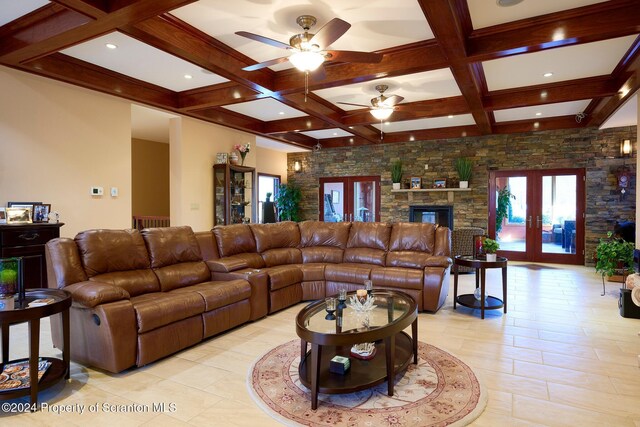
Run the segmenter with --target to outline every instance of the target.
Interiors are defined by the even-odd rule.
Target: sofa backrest
[[[160,290],[160,284],[150,268],[150,261],[144,241],[138,230],[113,230],[99,229],[80,232],[74,239],[78,248],[84,271],[88,279],[112,284],[121,287],[133,296],[151,292],[156,292]]]
[[[316,221],[306,221],[298,224],[301,238],[300,244],[303,263],[339,263],[343,262],[344,250],[346,247],[351,227],[351,223],[347,222],[336,222],[336,223]]]
[[[263,224],[251,224],[250,228],[253,234],[256,244],[256,250],[262,257],[267,267],[286,264],[298,264],[302,262],[302,258],[300,250],[298,247],[300,243],[300,232],[298,226],[295,222],[286,221],[286,222]]]
[[[161,290],[166,291],[199,283],[210,280],[210,272],[202,257],[196,236],[190,226],[182,226],[180,227],[169,227],[144,229],[142,233],[149,252],[152,268],[158,278]]]
[[[351,227],[347,244],[344,254],[344,262],[364,263],[385,266],[386,251],[389,249],[389,243],[391,232],[391,225],[386,223],[378,223],[354,222]]]
[[[60,289],[72,284],[84,281],[88,279],[83,267],[78,248],[74,240],[69,238],[56,238],[49,241],[45,246],[45,253],[47,268],[48,288]]]
[[[426,268],[428,258],[432,257],[434,252],[437,226],[431,223],[393,223],[391,233],[389,251],[386,258],[386,266],[393,267]]]
[[[451,257],[452,253],[452,244],[451,239],[452,231],[447,227],[437,227],[435,234],[435,242],[433,256],[442,256]]]
[[[264,261],[260,255],[256,252],[256,241],[248,224],[234,224],[233,225],[219,226],[214,227],[212,231],[215,237],[216,242],[219,255],[222,258],[232,257],[236,256],[241,258],[244,263],[250,268],[262,268],[265,266]]]
[[[198,231],[200,232],[195,232],[195,234],[200,250],[203,260],[209,260],[218,259],[219,255],[215,238],[211,231]]]

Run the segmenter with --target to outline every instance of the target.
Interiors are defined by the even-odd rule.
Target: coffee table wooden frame
[[[311,405],[313,410],[317,409],[319,392],[329,394],[349,393],[372,387],[387,380],[388,386],[388,395],[393,396],[395,374],[406,369],[410,363],[413,355],[413,363],[417,365],[417,336],[418,332],[417,305],[411,296],[402,292],[387,290],[374,290],[373,295],[391,297],[405,300],[410,306],[404,315],[382,327],[360,332],[348,331],[334,334],[309,331],[304,325],[307,318],[320,310],[324,310],[325,300],[316,301],[305,307],[296,317],[296,331],[301,340],[301,358],[299,366],[300,382],[311,390]],[[329,373],[329,362],[334,355],[349,356],[350,349],[355,343],[376,342],[377,352],[373,359],[365,361],[351,357],[351,369],[344,375]],[[410,325],[412,329],[412,337],[402,331]],[[308,344],[311,344],[311,350],[307,352]],[[348,295],[355,295],[354,291]]]

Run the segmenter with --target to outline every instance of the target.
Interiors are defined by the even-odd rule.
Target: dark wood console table
[[[48,288],[45,258],[44,246],[49,240],[60,237],[60,229],[65,223],[33,223],[31,224],[0,225],[0,258],[17,257],[23,257],[24,281],[25,288]]]

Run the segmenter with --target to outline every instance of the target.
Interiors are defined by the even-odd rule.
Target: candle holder
[[[21,257],[16,257],[14,258],[8,258],[0,259],[0,298],[7,298],[12,297],[17,294],[20,302],[24,297],[23,276],[22,260],[23,261]]]
[[[336,320],[335,312],[337,307],[336,306],[336,299],[334,298],[326,298],[325,301],[326,306],[325,310],[326,310],[328,314],[325,317],[326,320]]]
[[[372,281],[370,280],[365,280],[364,282],[366,293],[367,291],[367,295],[371,296],[373,288]]]
[[[338,307],[339,308],[343,309],[346,308],[347,291],[344,287],[339,290],[339,294],[338,301],[339,302]]]

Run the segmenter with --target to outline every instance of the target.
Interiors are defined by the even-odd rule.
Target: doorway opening
[[[344,221],[363,222],[374,222],[379,221],[380,213],[380,176],[349,176],[348,177],[320,178],[319,207],[319,220],[327,222],[340,222]]]
[[[275,212],[273,203],[277,195],[281,180],[281,175],[274,175],[263,173],[258,173],[258,222],[260,223],[275,222],[277,217]],[[267,202],[267,194],[270,193],[269,202]]]

